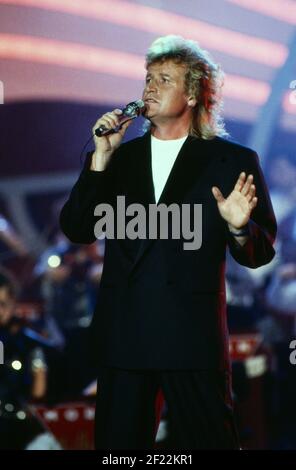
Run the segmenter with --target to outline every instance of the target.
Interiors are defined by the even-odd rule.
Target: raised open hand
[[[246,177],[246,173],[242,172],[239,177],[232,192],[225,199],[218,187],[212,187],[212,192],[216,200],[219,211],[224,220],[229,224],[236,229],[240,229],[248,223],[252,211],[258,202],[258,198],[254,196],[256,189],[253,183],[253,174]]]

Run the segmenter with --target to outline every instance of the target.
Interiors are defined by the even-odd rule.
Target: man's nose
[[[146,90],[151,91],[149,90],[157,91],[157,85],[156,81],[155,81],[151,79],[146,85]]]

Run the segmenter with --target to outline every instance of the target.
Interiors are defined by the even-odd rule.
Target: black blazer
[[[200,250],[183,250],[184,239],[150,240],[106,239],[104,265],[92,327],[95,351],[100,365],[135,369],[139,368],[168,369],[227,369],[229,365],[228,338],[224,276],[225,266],[225,253],[227,245],[236,261],[245,266],[255,268],[270,262],[274,256],[273,244],[276,232],[275,218],[256,153],[245,147],[218,137],[211,140],[204,140],[189,136],[180,150],[158,203],[203,204],[202,231],[203,238]],[[115,152],[109,165],[104,172],[89,171],[91,154],[88,154],[84,168],[61,212],[60,219],[61,229],[73,243],[91,243],[95,241],[94,226],[98,218],[94,216],[95,205],[103,202],[115,205],[117,195],[125,195],[127,205],[135,201],[146,206],[155,203],[151,164],[150,132],[122,145]],[[220,188],[225,197],[231,192],[241,171],[253,174],[257,190],[258,202],[249,224],[250,239],[242,248],[229,232],[226,224],[219,214],[211,189],[214,184]]]

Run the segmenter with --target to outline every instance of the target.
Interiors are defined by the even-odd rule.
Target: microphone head
[[[140,115],[143,110],[144,110],[145,106],[143,100],[137,100],[126,105],[126,106],[123,111],[123,114],[127,116],[132,117],[136,115]]]
[[[140,109],[145,107],[144,101],[140,99],[134,102],[136,103],[138,108],[140,108]]]

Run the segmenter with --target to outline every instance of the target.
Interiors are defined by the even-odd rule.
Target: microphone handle
[[[120,123],[115,129],[109,129],[104,125],[102,125],[95,130],[95,134],[97,137],[101,137],[104,136],[118,132],[121,128],[123,124],[130,120],[132,120],[139,116],[136,115],[135,116],[129,117],[127,117],[125,116]]]

